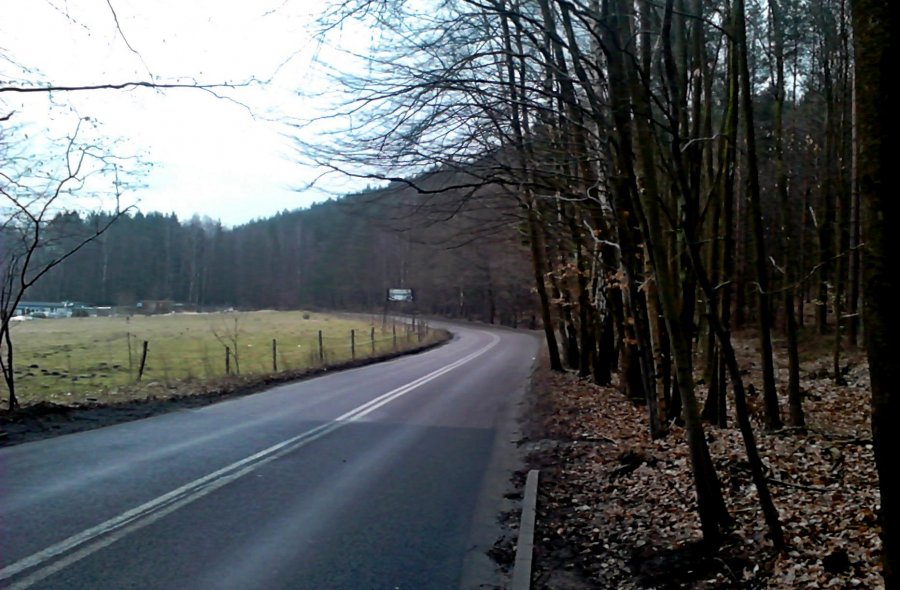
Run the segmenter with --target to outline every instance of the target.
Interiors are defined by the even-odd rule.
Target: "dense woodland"
[[[384,191],[372,191],[232,228],[198,217],[182,223],[173,215],[135,213],[124,215],[75,255],[48,273],[27,295],[30,300],[75,301],[94,306],[132,306],[144,300],[167,300],[198,309],[223,307],[293,309],[307,307],[342,309],[378,310],[385,306],[387,288],[414,288],[414,305],[402,307],[402,311],[444,315],[512,325],[532,318],[535,305],[528,281],[528,257],[514,219],[499,212],[494,219],[492,235],[472,242],[459,218],[437,228],[402,231],[409,222],[393,209],[383,212]],[[82,216],[74,212],[59,216],[48,227],[48,234],[59,234],[58,248],[108,222],[110,215]],[[452,235],[454,243],[448,243],[442,235]]]
[[[415,287],[422,310],[513,323],[534,314],[545,333],[552,368],[570,368],[599,383],[610,383],[615,371],[629,397],[643,402],[653,437],[665,437],[670,420],[683,419],[702,533],[714,545],[731,522],[704,432],[737,420],[770,540],[777,549],[785,544],[783,528],[770,494],[747,406],[744,378],[730,339],[733,329],[753,325],[759,338],[765,428],[804,427],[803,397],[798,378],[797,337],[800,329],[834,336],[832,378],[840,381],[842,352],[868,338],[876,410],[897,417],[883,386],[891,372],[876,354],[887,342],[881,316],[886,294],[883,223],[879,110],[883,107],[891,22],[887,2],[836,0],[447,0],[435,3],[346,0],[321,17],[323,35],[356,18],[379,33],[364,74],[338,73],[346,97],[332,117],[353,119],[353,136],[324,145],[297,145],[303,157],[349,175],[393,183],[388,187],[232,229],[155,214],[126,216],[32,289],[28,296],[123,304],[142,298],[166,298],[204,305],[370,307],[383,305],[385,287]],[[890,558],[896,550],[893,505],[882,487],[887,587],[897,587]],[[775,334],[787,349],[792,371],[787,382],[776,382],[772,359]],[[54,223],[97,225],[98,219],[71,217]],[[876,446],[887,435],[875,413]],[[711,384],[701,398],[696,379]]]

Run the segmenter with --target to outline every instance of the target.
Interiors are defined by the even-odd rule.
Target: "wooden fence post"
[[[319,358],[320,364],[324,364],[325,358],[324,354],[323,339],[323,335],[322,330],[318,330],[318,346]]]
[[[231,354],[231,350],[229,346],[225,346],[225,374],[230,375]]]
[[[355,329],[351,329],[351,360],[355,360],[356,356],[355,351]]]
[[[272,368],[273,372],[278,372],[277,359],[277,343],[276,339],[272,339]]]
[[[371,353],[374,357],[376,349],[375,338],[375,328],[374,324],[371,328],[370,334],[371,348]]]
[[[141,381],[144,371],[147,357],[148,353],[148,341],[143,341],[143,347],[140,365],[139,366],[138,376],[137,380]]]
[[[397,342],[396,325],[394,322],[392,325],[393,346],[393,348],[396,353],[397,347]]]
[[[134,373],[133,366],[133,361],[131,343],[131,335],[128,331],[126,335],[127,339],[128,361],[128,379],[132,378]]]

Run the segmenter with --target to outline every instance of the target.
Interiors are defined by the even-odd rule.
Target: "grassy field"
[[[431,333],[420,335],[403,323],[383,322],[381,317],[343,317],[307,312],[258,311],[96,318],[45,319],[17,322],[12,328],[16,358],[17,393],[23,405],[44,401],[66,404],[88,401],[106,402],[139,398],[154,387],[183,388],[226,376],[226,362],[232,374],[249,375],[273,372],[273,339],[275,343],[274,361],[278,371],[300,370],[387,353],[415,346],[434,337]],[[142,378],[138,380],[144,341],[148,351]],[[351,332],[356,346],[351,348]]]

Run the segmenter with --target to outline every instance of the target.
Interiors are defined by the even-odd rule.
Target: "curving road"
[[[495,515],[499,456],[507,452],[512,409],[521,396],[540,342],[533,334],[453,325],[454,340],[429,352],[292,384],[210,406],[0,450],[0,589],[183,589],[449,589],[480,586],[476,555],[484,551],[484,520]]]

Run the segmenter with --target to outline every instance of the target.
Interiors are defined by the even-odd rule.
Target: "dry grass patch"
[[[17,391],[22,406],[45,402],[67,405],[82,403],[113,403],[143,398],[160,389],[203,390],[202,383],[226,376],[226,345],[230,350],[230,373],[246,376],[280,372],[296,372],[373,356],[379,356],[421,345],[420,336],[403,324],[383,321],[380,316],[338,316],[301,311],[258,311],[148,316],[53,319],[19,322],[12,327],[15,347]],[[138,384],[138,374],[145,340],[149,347],[142,378]],[[351,331],[356,345],[351,348]],[[276,343],[273,366],[273,339]],[[429,341],[433,334],[422,337]]]

